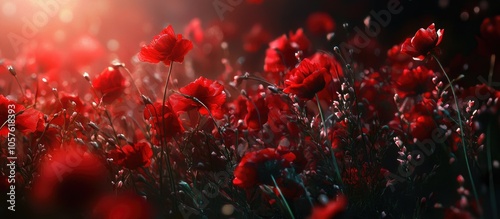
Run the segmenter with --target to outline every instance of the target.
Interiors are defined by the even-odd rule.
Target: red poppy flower
[[[20,132],[24,134],[28,134],[36,131],[40,131],[44,130],[45,122],[43,119],[43,114],[39,111],[32,108],[27,109],[23,106],[12,101],[8,99],[2,95],[0,95],[0,137],[7,137],[9,130],[8,125],[8,121],[15,121],[15,130]],[[10,114],[8,109],[13,109],[15,114]],[[10,118],[9,119],[9,115],[15,115],[15,119]]]
[[[104,70],[101,74],[92,81],[92,86],[102,94],[102,101],[107,104],[111,103],[122,95],[126,87],[126,81],[125,79],[117,67],[112,67],[110,66]]]
[[[347,209],[348,204],[347,199],[345,196],[340,196],[336,198],[338,199],[337,200],[331,201],[324,206],[314,208],[310,217],[312,219],[327,219],[340,218],[343,212],[345,212]]]
[[[426,29],[421,28],[417,31],[414,37],[410,38],[407,38],[401,47],[401,51],[410,55],[416,60],[423,60],[436,46],[440,44],[444,31],[443,29],[435,30],[435,24],[433,23]]]
[[[244,39],[244,43],[243,47],[245,51],[250,52],[257,52],[265,43],[269,41],[270,35],[264,29],[261,24],[255,24],[251,29],[249,33],[245,34]]]
[[[150,165],[152,156],[153,156],[153,152],[149,143],[145,142],[141,142],[131,145],[126,145],[118,149],[113,150],[109,152],[109,157],[113,158],[113,162],[126,168],[131,169],[135,169],[141,167],[147,167]]]
[[[170,138],[184,131],[184,129],[178,117],[171,108],[168,103],[162,107],[162,104],[159,102],[157,102],[152,105],[149,103],[144,111],[144,119],[148,120],[152,125],[153,129],[156,131],[157,135],[161,136],[166,135],[165,137]],[[162,127],[166,127],[166,134],[163,130]],[[162,117],[161,115],[163,111],[164,115]]]
[[[185,95],[197,98],[201,102],[211,111],[212,115],[216,118],[222,118],[223,114],[222,110],[222,106],[226,100],[226,94],[224,90],[224,86],[218,82],[202,77],[200,77],[193,82],[179,89],[180,92]],[[206,108],[201,105],[193,100],[183,96],[179,94],[172,94],[169,98],[173,108],[174,112],[182,111],[186,112],[192,109],[196,109],[203,115],[207,115],[209,114]]]
[[[330,81],[329,76],[325,68],[320,66],[321,65],[313,63],[308,59],[304,59],[297,67],[293,69],[289,72],[285,81],[285,89],[283,90],[285,93],[294,94],[301,98],[309,99],[313,98],[315,94],[323,89],[328,81]]]
[[[260,130],[263,124],[267,122],[268,121],[268,117],[269,109],[263,96],[259,94],[249,98],[253,99],[251,100],[247,100],[247,112],[248,112],[245,117],[245,122],[247,126],[250,130]]]
[[[399,96],[403,98],[409,96],[414,96],[426,93],[431,91],[434,89],[434,85],[432,79],[434,76],[434,72],[424,67],[418,67],[410,70],[408,69],[404,69],[402,74],[396,79],[396,89]]]
[[[404,114],[404,118],[408,121],[410,133],[413,138],[417,138],[420,142],[426,139],[430,139],[433,131],[437,127],[437,123],[433,117],[433,111],[436,107],[435,103],[430,100],[424,99],[423,101],[413,106],[413,108],[408,112]],[[407,127],[403,127],[403,131],[407,129]]]
[[[94,155],[86,151],[80,146],[69,144],[63,149],[50,153],[51,157],[44,160],[41,164],[40,173],[39,177],[34,180],[34,196],[37,206],[53,207],[70,211],[86,209],[92,203],[104,192],[108,183],[106,179],[107,175],[107,171],[101,159]]]
[[[166,66],[170,65],[170,62],[177,62],[181,63],[184,61],[184,57],[193,47],[191,40],[183,39],[181,34],[176,35],[171,25],[167,26],[160,34],[155,36],[149,45],[143,46],[138,56],[139,60],[152,63],[164,62]]]
[[[84,105],[82,101],[77,95],[65,93],[66,92],[60,92],[60,96],[59,100],[61,103],[61,104],[57,104],[57,110],[55,111],[59,111],[63,109],[62,108],[69,110],[70,109],[76,112],[81,113],[82,113],[84,109]]]
[[[284,168],[290,167],[291,162],[295,161],[295,155],[290,152],[285,154],[281,154],[273,148],[267,148],[262,150],[246,153],[234,171],[234,177],[233,184],[242,188],[248,188],[257,185],[263,184],[274,185],[271,176],[278,178],[280,177]]]
[[[294,67],[298,61],[295,55],[296,52],[301,51],[304,53],[307,53],[310,45],[310,41],[305,36],[302,29],[298,29],[295,33],[291,32],[289,34],[289,39],[285,34],[275,40],[269,43],[269,47],[266,52],[265,62],[264,67],[264,71],[273,73],[284,72],[287,68]]]
[[[204,38],[204,33],[201,24],[201,20],[198,18],[193,18],[185,28],[184,31],[184,35],[191,39],[194,39],[194,41],[196,44],[200,44],[203,42]]]
[[[96,205],[93,210],[93,218],[98,219],[145,219],[154,218],[152,208],[145,198],[141,196],[131,193],[127,193],[116,196],[112,195],[101,198]]]
[[[317,12],[310,14],[308,18],[307,19],[307,26],[309,30],[310,31],[314,34],[319,35],[321,35],[329,33],[335,30],[336,25],[333,19],[328,13],[320,12]]]

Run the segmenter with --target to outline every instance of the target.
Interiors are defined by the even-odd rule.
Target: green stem
[[[294,215],[286,200],[279,187],[275,180],[274,176],[272,175],[271,174],[271,178],[276,188],[277,189],[279,194],[282,199],[285,206],[292,219],[295,219]]]
[[[167,145],[166,132],[166,124],[164,119],[162,119],[162,127],[161,131],[163,132],[162,135],[163,143],[161,147],[160,160],[160,194],[163,195],[162,184],[162,174],[163,176],[162,168],[162,164],[164,153],[166,149]],[[165,113],[165,107],[169,82],[170,80],[173,67],[173,61],[171,61],[170,64],[167,77],[167,80],[164,88],[162,104],[162,109],[161,116],[163,117]],[[175,182],[173,178],[174,177],[173,172],[170,161],[170,156],[168,150],[167,151],[166,156],[167,162],[167,166],[169,174],[169,178],[171,186],[171,192],[176,192],[175,187]],[[176,206],[176,203],[174,203],[174,206]],[[174,195],[174,199],[175,201],[175,197]]]
[[[331,155],[332,157],[332,161],[334,168],[335,169],[338,182],[342,185],[341,188],[343,187],[343,184],[338,165],[333,149],[334,148],[330,148]],[[323,130],[325,134],[326,137],[327,135],[327,130],[326,123],[320,102],[317,94],[315,94],[316,101],[321,119],[323,124]],[[332,146],[327,136],[326,140],[327,140],[328,147],[332,147]]]
[[[468,158],[467,151],[464,139],[465,139],[464,132],[464,127],[463,129],[461,114],[457,96],[456,95],[455,90],[452,84],[452,82],[444,69],[441,63],[438,59],[433,53],[432,56],[436,61],[449,83],[455,103],[455,105],[457,109],[457,113],[460,130],[461,139],[462,147],[464,155],[465,162],[471,184],[472,189],[476,203],[479,208],[480,204],[477,192],[469,163]]]

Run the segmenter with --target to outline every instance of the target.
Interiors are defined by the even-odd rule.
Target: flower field
[[[499,218],[500,196],[500,32],[500,7],[496,1],[424,1],[390,0],[383,2],[333,0],[329,1],[217,0],[204,3],[167,1],[160,3],[103,1],[91,7],[80,1],[47,0],[23,1],[4,0],[0,4],[6,34],[0,48],[0,164],[1,218],[94,219],[207,218],[308,218],[312,219],[347,218],[482,219]],[[190,10],[195,3],[208,8]]]

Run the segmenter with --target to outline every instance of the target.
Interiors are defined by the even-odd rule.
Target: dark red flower
[[[414,96],[423,94],[431,91],[434,89],[434,85],[431,79],[435,76],[433,71],[428,69],[424,67],[418,67],[410,70],[408,69],[404,69],[402,74],[396,78],[395,86],[398,94],[400,97],[404,98],[408,96]]]
[[[218,82],[202,77],[200,77],[193,82],[179,89],[180,92],[185,95],[196,98],[206,106],[210,111],[215,118],[222,118],[223,114],[222,110],[222,106],[226,100],[226,94],[224,90],[224,86]],[[206,108],[192,99],[185,97],[179,94],[174,94],[169,97],[172,106],[174,111],[177,112],[182,111],[186,112],[192,109],[196,109],[203,115],[207,115],[209,114]]]
[[[58,106],[56,111],[60,111],[63,108],[67,110],[71,110],[80,113],[82,113],[84,109],[84,105],[82,101],[77,95],[65,93],[66,92],[60,92],[59,102],[60,100],[61,104],[57,104],[57,106]],[[61,105],[62,103],[62,107]]]
[[[312,215],[311,213],[310,219],[329,219],[340,218],[343,212],[345,212],[347,209],[348,204],[347,199],[345,196],[340,196],[336,198],[338,199],[337,200],[331,201],[324,206],[318,207],[313,208]]]
[[[295,155],[291,152],[285,154],[281,154],[273,148],[267,148],[262,150],[246,153],[234,171],[234,177],[233,184],[242,188],[247,188],[261,184],[274,185],[271,176],[272,176],[276,179],[281,177],[283,169],[291,166],[291,162],[295,161]]]
[[[433,112],[436,107],[436,103],[431,100],[427,99],[423,99],[422,101],[416,104],[407,112],[403,114],[404,121],[399,121],[399,117],[396,117],[392,122],[391,120],[390,125],[396,129],[397,124],[402,125],[402,130],[409,130],[410,134],[412,138],[411,139],[415,138],[421,141],[428,139],[431,139],[432,133],[437,127],[438,123],[434,120],[434,116]]]
[[[107,171],[101,159],[94,155],[84,150],[83,146],[70,144],[64,148],[50,153],[50,159],[48,157],[42,161],[40,171],[39,177],[34,180],[34,196],[37,206],[42,207],[53,207],[68,211],[85,209],[97,199],[104,191],[108,183],[107,179]]]
[[[320,66],[321,65],[313,63],[308,59],[304,59],[297,67],[293,69],[287,74],[287,78],[285,81],[285,89],[283,90],[285,93],[294,94],[301,98],[309,99],[313,98],[315,94],[323,89],[327,83],[331,80],[325,68]]]
[[[469,212],[453,207],[451,207],[446,209],[444,215],[444,219],[472,219],[474,218]]]
[[[153,128],[158,136],[164,136],[170,138],[180,133],[184,132],[184,129],[178,117],[174,112],[168,103],[162,107],[162,104],[159,102],[157,102],[152,105],[148,104],[144,111],[144,119],[148,120],[152,125]],[[163,111],[163,116],[161,115]],[[164,129],[161,127],[165,127]]]
[[[317,12],[310,14],[308,18],[307,19],[307,24],[308,30],[317,35],[323,35],[331,32],[335,30],[336,25],[333,19],[328,13],[320,12]]]
[[[268,120],[269,107],[267,105],[265,99],[262,95],[259,94],[257,95],[252,96],[250,100],[247,100],[247,113],[245,117],[245,122],[247,126],[250,130],[260,130],[263,124],[267,122]]]
[[[113,150],[109,152],[109,158],[113,158],[113,162],[126,168],[131,169],[135,169],[141,167],[147,167],[150,165],[152,156],[153,156],[153,152],[149,143],[145,142],[140,142],[132,145],[126,145],[118,149]]]
[[[93,213],[92,218],[99,219],[147,219],[154,218],[152,208],[145,198],[141,196],[131,193],[127,193],[116,196],[112,195],[101,198],[93,209]]]
[[[407,38],[401,47],[401,51],[410,55],[416,60],[423,60],[434,48],[440,44],[444,31],[443,29],[435,30],[435,24],[433,23],[426,29],[420,28],[416,33],[414,37],[410,38]]]
[[[106,68],[103,72],[92,81],[92,84],[96,90],[102,93],[102,101],[107,104],[111,103],[122,95],[126,87],[126,80],[121,73],[118,67],[111,66]]]
[[[492,54],[498,54],[500,51],[500,43],[498,39],[500,38],[500,15],[498,15],[492,18],[485,18],[482,23],[480,29],[480,33],[481,37],[478,39],[479,43],[478,48],[482,53],[488,55],[488,56]]]
[[[176,35],[171,25],[168,25],[160,34],[155,36],[149,45],[143,46],[138,56],[139,60],[152,63],[164,62],[166,66],[170,65],[170,62],[177,62],[181,63],[184,61],[184,57],[193,47],[191,40],[183,39],[181,34]]]
[[[269,41],[270,35],[264,29],[261,24],[255,24],[251,29],[249,33],[245,34],[244,39],[244,43],[243,47],[245,51],[250,52],[257,52],[265,43]]]
[[[298,61],[295,55],[296,52],[300,51],[304,53],[307,53],[310,46],[310,41],[305,36],[302,29],[298,29],[295,33],[291,32],[289,34],[289,39],[285,34],[275,40],[269,43],[269,47],[266,52],[265,62],[264,67],[264,71],[274,73],[283,72],[287,69],[295,66]]]
[[[22,105],[16,103],[8,99],[2,95],[0,95],[0,137],[7,137],[9,130],[8,121],[12,121],[15,122],[15,130],[20,132],[24,134],[28,134],[32,133],[36,131],[40,131],[44,130],[45,122],[43,118],[43,114],[39,111],[32,108],[26,108]],[[9,109],[11,109],[15,114],[9,113]]]

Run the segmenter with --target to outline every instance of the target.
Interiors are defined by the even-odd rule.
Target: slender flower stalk
[[[281,191],[281,190],[278,185],[273,175],[271,175],[271,178],[277,190],[280,195],[285,206],[292,219],[295,219],[294,215],[286,200],[286,199]]]
[[[498,211],[496,198],[493,174],[493,163],[491,153],[491,146],[492,148],[491,141],[491,137],[492,139],[491,132],[491,126],[493,125],[491,121],[490,121],[488,125],[486,136],[486,148],[488,169],[489,181],[490,200],[493,214],[493,218],[497,219],[498,217]]]
[[[162,163],[164,158],[163,158],[166,151],[166,159],[169,176],[171,187],[171,192],[175,192],[175,180],[172,178],[174,177],[173,172],[170,161],[170,156],[169,152],[166,147],[167,147],[167,140],[166,138],[167,134],[166,127],[167,125],[165,120],[163,119],[162,129],[160,129],[162,132],[163,137],[162,138],[162,144],[160,154],[160,194],[163,194],[162,184],[163,182],[163,176]],[[161,115],[163,116],[165,113],[165,107],[167,95],[168,86],[169,84],[174,62],[172,61],[171,60],[168,72],[167,79],[164,89],[162,103],[162,110]],[[174,198],[175,200],[175,195]]]
[[[430,55],[434,58],[441,69],[446,78],[447,79],[451,89],[457,111],[458,121],[460,129],[461,140],[463,152],[464,154],[464,158],[472,188],[473,193],[477,206],[480,206],[480,204],[477,191],[475,185],[474,180],[469,162],[465,142],[464,130],[462,122],[462,118],[460,107],[458,101],[458,99],[456,95],[455,90],[450,79],[438,58],[433,54]]]

